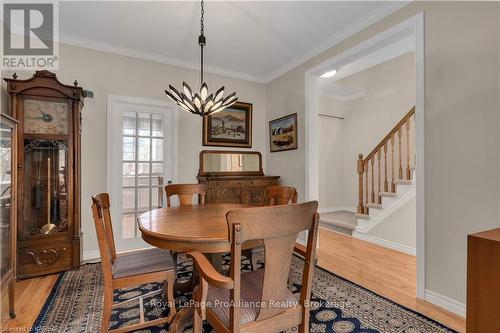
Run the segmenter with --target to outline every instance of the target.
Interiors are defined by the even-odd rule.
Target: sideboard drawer
[[[259,176],[237,177],[227,177],[220,176],[216,177],[198,177],[199,182],[207,185],[206,203],[236,203],[257,206],[265,205],[265,187],[273,185],[279,185],[279,176]]]

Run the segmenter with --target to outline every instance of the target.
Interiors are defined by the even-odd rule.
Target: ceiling
[[[207,38],[206,59],[207,71],[259,82],[268,82],[339,42],[351,34],[362,29],[401,7],[405,2],[360,1],[340,2],[307,2],[303,1],[253,2],[209,2],[205,4],[205,29]],[[199,32],[200,6],[198,2],[163,2],[69,1],[60,3],[60,40],[65,43],[191,68],[198,68],[199,54],[197,39]]]

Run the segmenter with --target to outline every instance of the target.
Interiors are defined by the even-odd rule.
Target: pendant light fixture
[[[201,74],[201,85],[199,93],[193,93],[193,91],[186,82],[183,82],[183,88],[181,92],[177,90],[171,85],[169,85],[170,91],[165,90],[165,93],[181,108],[188,112],[202,116],[214,114],[234,104],[238,98],[235,92],[225,97],[224,96],[224,86],[217,90],[215,94],[209,94],[207,83],[204,80],[204,47],[206,44],[206,38],[204,34],[204,0],[201,0],[201,7],[200,34],[198,38],[198,43],[201,49],[201,66],[200,70]]]

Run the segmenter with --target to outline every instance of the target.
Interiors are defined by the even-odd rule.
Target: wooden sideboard
[[[500,228],[469,235],[468,240],[467,283],[467,319],[466,324],[468,333],[500,332],[500,321],[495,319],[500,310]]]
[[[234,203],[257,206],[261,206],[265,204],[265,187],[273,185],[279,185],[279,176],[198,176],[198,182],[207,185],[207,192],[205,200],[206,203]]]

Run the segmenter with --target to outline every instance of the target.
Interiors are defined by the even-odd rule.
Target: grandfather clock
[[[16,73],[12,79],[5,79],[10,97],[10,105],[11,115],[19,121],[17,164],[18,176],[17,187],[18,199],[17,214],[18,218],[17,235],[17,277],[23,279],[67,270],[80,267],[80,113],[83,106],[84,90],[76,82],[72,85],[65,85],[58,81],[55,74],[48,71],[37,71],[31,78],[24,80],[17,79]]]

